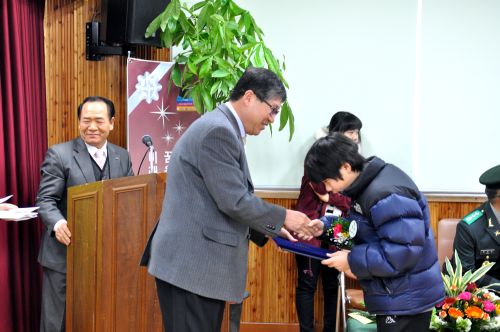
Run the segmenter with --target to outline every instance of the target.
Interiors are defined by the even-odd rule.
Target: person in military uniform
[[[454,248],[457,252],[463,267],[464,272],[469,270],[473,271],[481,267],[484,262],[498,262],[488,271],[489,272],[475,283],[480,287],[490,285],[496,283],[500,283],[500,178],[500,164],[483,173],[478,181],[486,186],[485,191],[488,200],[466,216],[458,223],[454,243]],[[500,285],[491,288],[500,291]]]

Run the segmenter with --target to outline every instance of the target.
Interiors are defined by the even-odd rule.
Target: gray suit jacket
[[[236,120],[226,105],[220,105],[217,109],[204,115],[192,124],[176,144],[169,163],[166,191],[160,218],[156,231],[152,236],[148,269],[149,273],[158,278],[176,286],[202,296],[227,301],[242,302],[246,280],[248,256],[249,228],[271,236],[276,236],[284,223],[286,212],[284,208],[270,204],[253,195],[253,187],[242,142]]]
[[[67,217],[67,188],[73,186],[97,181],[93,171],[92,161],[85,144],[81,138],[76,139],[52,146],[48,150],[44,161],[41,167],[41,181],[37,196],[36,205],[40,207],[38,211],[41,218],[46,227],[42,236],[42,242],[38,259],[39,263],[43,266],[62,273],[66,273],[66,246],[60,243],[55,237],[53,229],[56,222]],[[107,146],[110,177],[115,178],[133,175],[130,157],[126,150],[108,142]]]

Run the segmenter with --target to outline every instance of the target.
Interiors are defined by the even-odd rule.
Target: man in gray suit
[[[133,175],[132,167],[129,154],[125,149],[107,142],[107,138],[114,125],[114,106],[111,101],[102,97],[94,96],[86,98],[78,108],[78,114],[80,137],[64,143],[55,145],[49,148],[41,168],[41,180],[36,203],[40,208],[38,212],[45,226],[38,261],[42,265],[44,274],[42,296],[41,331],[64,331],[65,327],[66,277],[66,250],[71,241],[71,232],[67,225],[67,187],[108,179]]]
[[[165,330],[169,332],[214,332],[220,330],[225,302],[241,303],[246,281],[249,239],[252,235],[262,239],[265,235],[273,237],[281,234],[290,238],[290,232],[306,239],[322,232],[316,223],[309,220],[304,214],[265,202],[253,194],[254,190],[247,163],[243,141],[246,135],[257,135],[269,124],[273,122],[286,98],[285,88],[277,76],[269,70],[261,68],[248,68],[236,84],[229,101],[203,116],[192,124],[176,144],[169,163],[168,178],[161,216],[155,232],[147,246],[142,263],[148,263],[148,271],[155,277]]]

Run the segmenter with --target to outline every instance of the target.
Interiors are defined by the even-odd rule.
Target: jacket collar
[[[121,171],[121,163],[120,156],[117,152],[116,146],[108,142],[107,146],[108,152],[108,161],[110,174],[110,178],[117,178],[123,176],[122,172]]]
[[[482,209],[484,210],[486,222],[486,230],[493,239],[499,246],[500,244],[500,227],[499,222],[496,217],[492,209],[491,205],[488,201],[483,204]]]
[[[83,140],[79,137],[73,140],[73,156],[85,179],[86,183],[95,182],[96,180],[95,175],[94,175],[91,157]]]
[[[354,199],[358,198],[362,194],[366,188],[371,182],[385,166],[386,164],[383,160],[375,156],[372,156],[366,160],[362,170],[359,175],[349,187],[344,190],[345,195]]]
[[[220,104],[217,108],[217,110],[219,110],[227,117],[233,128],[238,138],[242,139],[237,121],[233,114],[225,104]]]

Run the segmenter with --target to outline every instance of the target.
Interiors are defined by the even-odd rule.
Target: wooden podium
[[[80,332],[103,331],[162,331],[162,320],[157,299],[154,278],[148,275],[146,268],[138,266],[140,259],[150,233],[159,217],[163,200],[166,180],[166,174],[152,174],[107,180],[69,188],[68,193],[68,224],[72,234],[72,242],[68,248],[67,273],[66,330]]]

